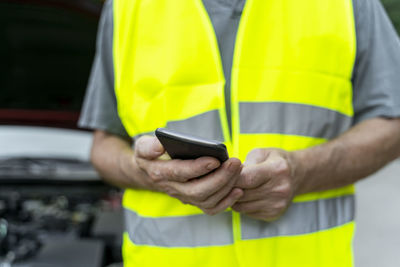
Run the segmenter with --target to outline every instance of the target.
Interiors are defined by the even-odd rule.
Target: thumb
[[[255,165],[260,163],[266,160],[268,157],[271,151],[267,149],[257,148],[258,149],[254,149],[249,152],[244,163],[244,165],[248,166],[251,165]]]
[[[135,153],[138,157],[150,160],[155,159],[159,157],[166,152],[165,151],[165,150],[157,138],[152,136],[141,136],[135,143],[134,149]]]

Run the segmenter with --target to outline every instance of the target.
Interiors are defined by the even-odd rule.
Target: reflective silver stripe
[[[230,211],[213,216],[203,215],[197,215],[178,217],[172,217],[152,218],[139,216],[134,212],[125,208],[125,226],[131,241],[138,245],[145,245],[165,247],[196,247],[226,245],[233,243],[232,224],[232,215]]]
[[[224,141],[224,138],[221,124],[221,120],[220,115],[218,110],[213,110],[184,120],[178,121],[168,121],[166,128],[177,131],[182,133],[195,135],[203,138],[215,140],[220,141]]]
[[[224,141],[224,137],[222,128],[220,115],[218,110],[213,110],[199,115],[194,116],[184,120],[176,121],[171,121],[167,122],[166,128],[177,131],[181,133],[188,134],[208,139],[219,141]],[[154,135],[154,131],[149,133],[145,133],[135,136],[134,139],[135,140],[141,136],[146,135]],[[161,124],[160,127],[164,127]]]
[[[351,126],[352,118],[335,111],[319,107],[301,104],[276,102],[242,102],[239,104],[240,116],[240,132],[246,134],[269,133],[292,135],[307,136],[320,138],[331,139],[339,135],[345,131]]]
[[[246,216],[241,215],[241,225],[242,239],[246,240],[251,239],[267,238],[272,237],[297,235],[311,233],[339,226],[354,220],[354,196],[349,195],[331,199],[323,199],[314,201],[306,202],[293,203],[284,215],[276,221],[272,222],[266,222],[250,218]]]

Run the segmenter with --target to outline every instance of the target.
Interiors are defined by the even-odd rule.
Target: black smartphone
[[[226,161],[229,158],[226,146],[221,142],[201,138],[185,134],[180,133],[170,130],[163,128],[156,128],[155,134],[172,159],[194,159],[205,156],[213,157],[218,159],[222,162]]]

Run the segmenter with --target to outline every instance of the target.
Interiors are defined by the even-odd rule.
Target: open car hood
[[[70,128],[75,128],[78,118],[94,54],[97,26],[102,4],[100,0],[11,0],[9,1],[0,1],[0,30],[2,37],[0,44],[0,83],[0,125],[31,125]]]

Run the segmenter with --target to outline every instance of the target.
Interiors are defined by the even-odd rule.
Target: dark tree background
[[[385,7],[390,17],[398,32],[399,34],[400,32],[400,0],[381,0]]]

